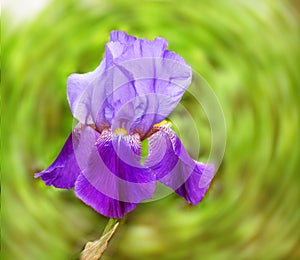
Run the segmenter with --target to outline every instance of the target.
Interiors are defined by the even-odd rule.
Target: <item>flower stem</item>
[[[115,232],[119,224],[120,219],[110,218],[103,232],[101,237],[97,240],[92,242],[88,242],[85,247],[83,251],[82,250],[80,259],[83,260],[96,260],[100,259],[106,249],[107,249],[108,243],[111,238]]]
[[[120,222],[120,219],[114,218],[110,218],[108,221],[106,226],[102,234],[102,236],[109,232],[116,224]]]

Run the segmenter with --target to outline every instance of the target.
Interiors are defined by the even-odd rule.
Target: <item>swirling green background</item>
[[[33,22],[11,29],[9,19],[2,25],[5,32],[2,36],[2,145],[2,259],[76,259],[86,242],[98,238],[107,220],[93,211],[74,196],[72,191],[56,190],[33,178],[33,173],[46,167],[57,155],[72,126],[72,118],[66,98],[66,79],[70,73],[91,71],[99,63],[111,30],[121,29],[140,37],[153,38],[159,35],[168,39],[170,48],[180,54],[208,81],[219,100],[224,111],[227,128],[227,142],[225,156],[212,187],[204,201],[195,207],[187,207],[182,199],[174,195],[155,202],[142,204],[130,214],[111,242],[103,259],[300,259],[300,174],[299,103],[300,99],[299,6],[297,1],[262,0],[168,1],[123,1],[119,0],[105,1],[61,1],[55,0]],[[194,108],[187,98],[182,101],[192,112]],[[199,133],[205,135],[206,128],[199,124]],[[203,138],[201,143],[205,149],[210,141]],[[186,143],[188,149],[193,143]]]

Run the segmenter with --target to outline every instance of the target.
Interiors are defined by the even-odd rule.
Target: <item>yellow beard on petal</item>
[[[167,120],[164,120],[159,123],[154,125],[153,127],[155,128],[166,125],[172,125],[172,123],[171,122]]]
[[[114,133],[118,135],[124,135],[122,136],[127,135],[128,135],[128,132],[123,128],[118,128],[114,130]]]

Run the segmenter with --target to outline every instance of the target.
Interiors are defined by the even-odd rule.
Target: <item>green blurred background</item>
[[[159,201],[141,204],[136,210],[129,214],[126,223],[117,231],[103,259],[296,259],[300,259],[300,174],[299,102],[300,98],[299,1],[260,0],[146,1],[91,0],[85,1],[55,0],[31,22],[12,28],[11,23],[16,17],[5,17],[2,38],[2,135],[1,139],[2,177],[2,259],[76,259],[86,242],[97,239],[108,220],[86,206],[69,191],[46,187],[41,181],[33,179],[33,173],[47,167],[58,153],[72,127],[72,117],[66,98],[66,80],[68,75],[74,72],[88,72],[96,67],[101,58],[111,30],[119,28],[137,36],[151,38],[161,36],[168,39],[170,48],[184,57],[188,63],[208,81],[219,100],[224,111],[227,128],[227,144],[224,158],[212,187],[204,201],[195,207],[188,207],[182,199],[175,195],[171,195]],[[203,155],[209,153],[210,140],[204,138],[209,128],[198,123]],[[198,114],[187,95],[182,102],[192,113]],[[193,145],[186,140],[187,149]]]

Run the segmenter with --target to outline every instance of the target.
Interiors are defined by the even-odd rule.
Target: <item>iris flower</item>
[[[160,182],[172,189],[189,203],[195,205],[200,202],[208,189],[214,174],[214,165],[194,161],[188,154],[176,133],[171,128],[171,124],[164,120],[174,109],[181,99],[185,91],[191,82],[192,74],[191,67],[177,54],[167,49],[167,41],[162,38],[156,38],[152,41],[145,39],[138,39],[121,31],[111,31],[110,40],[106,45],[104,58],[98,67],[94,71],[84,74],[71,74],[67,81],[67,96],[73,116],[78,122],[69,136],[56,160],[45,170],[36,174],[35,177],[39,177],[48,185],[52,185],[58,188],[70,189],[74,187],[76,196],[99,213],[108,217],[121,218],[128,212],[134,209],[141,201],[152,198],[156,187],[156,182]],[[148,153],[143,163],[141,158],[142,142],[145,138],[148,143]]]

